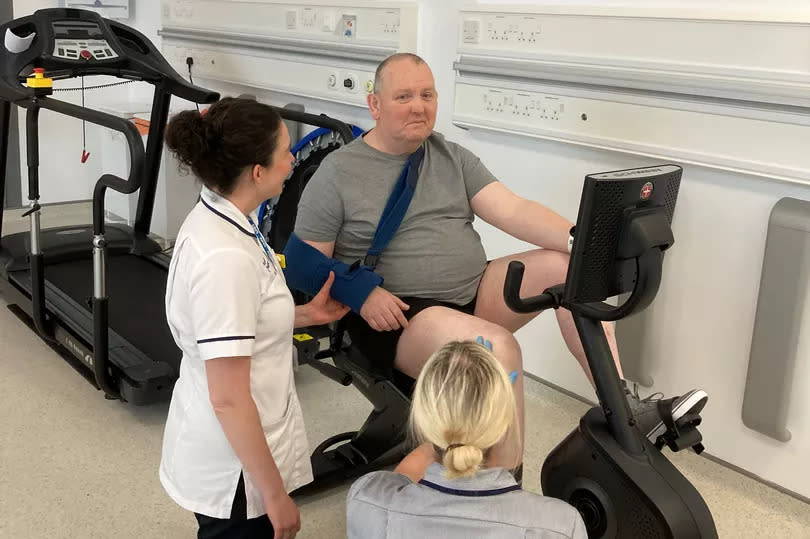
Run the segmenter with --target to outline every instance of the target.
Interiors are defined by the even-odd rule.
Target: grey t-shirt
[[[581,516],[572,506],[560,500],[521,490],[511,490],[516,484],[512,475],[502,468],[486,469],[469,478],[448,479],[443,476],[444,467],[434,462],[426,471],[424,478],[431,486],[412,482],[408,477],[389,471],[372,472],[358,479],[350,488],[347,499],[347,535],[349,539],[371,538],[440,537],[444,539],[467,539],[473,537],[488,537],[502,539],[587,539],[587,533]]]
[[[480,279],[486,266],[486,256],[479,236],[472,226],[474,216],[469,202],[483,187],[497,180],[474,154],[435,132],[427,139],[424,158],[414,196],[399,228],[379,259],[376,272],[384,278],[383,287],[395,295],[431,298],[463,305],[474,299]],[[370,246],[384,207],[406,162],[406,156],[396,156],[377,151],[360,137],[326,157],[304,190],[298,209],[295,232],[303,241],[335,242],[334,257],[349,264],[363,258]]]

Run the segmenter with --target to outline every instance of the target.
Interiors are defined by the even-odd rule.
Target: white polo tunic
[[[159,474],[161,482],[169,496],[185,509],[216,518],[229,518],[240,473],[244,473],[248,519],[266,514],[261,494],[230,445],[211,405],[204,361],[218,357],[251,356],[250,386],[269,448],[288,492],[312,481],[309,447],[293,377],[293,349],[292,340],[295,306],[274,253],[267,254],[255,236],[248,218],[226,199],[203,187],[200,200],[187,217],[178,235],[169,271],[166,298],[167,317],[172,334],[182,353],[179,377],[174,388],[164,434],[162,456]]]

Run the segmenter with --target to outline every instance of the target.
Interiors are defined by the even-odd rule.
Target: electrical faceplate
[[[516,91],[514,92],[497,89],[487,89],[483,94],[483,109],[491,116],[516,120],[536,121],[541,120],[559,120],[566,110],[563,97]]]

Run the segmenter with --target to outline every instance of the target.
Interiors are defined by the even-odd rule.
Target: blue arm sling
[[[383,278],[374,272],[381,253],[390,242],[401,223],[412,199],[417,184],[420,166],[424,157],[424,146],[409,156],[384,208],[371,245],[364,259],[349,265],[329,257],[304,242],[293,233],[288,240],[284,253],[286,261],[285,277],[289,286],[313,295],[319,291],[328,277],[329,271],[334,271],[335,279],[331,291],[332,296],[358,313],[370,293],[383,282]]]

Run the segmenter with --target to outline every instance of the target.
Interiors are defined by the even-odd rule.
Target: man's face
[[[431,133],[435,124],[437,105],[437,94],[431,70],[426,63],[417,63],[410,59],[401,59],[387,65],[382,75],[381,88],[375,89],[375,93],[369,96],[368,101],[369,109],[381,136],[390,141],[401,143],[422,143]]]

